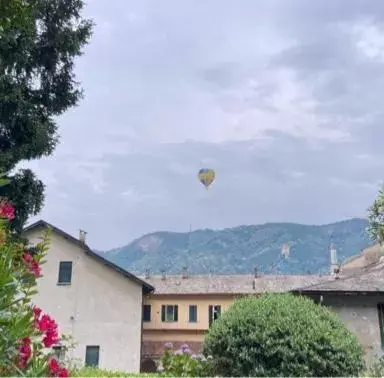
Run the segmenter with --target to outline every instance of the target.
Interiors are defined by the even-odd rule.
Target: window
[[[378,313],[379,323],[381,342],[381,346],[383,350],[384,348],[384,303],[380,303],[377,305]]]
[[[72,274],[72,262],[66,261],[61,261],[59,265],[59,271],[58,284],[71,284]]]
[[[99,346],[86,346],[86,350],[85,363],[86,366],[91,366],[98,367],[99,363]]]
[[[178,320],[178,306],[176,305],[163,305],[162,308],[162,312],[161,316],[162,322],[177,322]]]
[[[57,345],[59,346],[53,346],[54,355],[58,361],[64,361],[65,357],[65,348],[63,346]]]
[[[143,308],[143,321],[146,322],[150,322],[151,320],[151,305],[144,305]]]
[[[192,323],[196,323],[197,321],[197,305],[189,305],[189,322]]]
[[[209,325],[210,327],[212,323],[220,317],[221,311],[221,306],[219,305],[210,305],[209,308]]]

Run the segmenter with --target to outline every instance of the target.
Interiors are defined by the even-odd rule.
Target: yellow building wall
[[[229,308],[236,298],[232,295],[222,295],[218,296],[206,295],[191,296],[183,295],[169,295],[165,296],[157,295],[151,295],[144,298],[144,304],[148,304],[151,305],[151,322],[143,322],[144,331],[149,330],[208,330],[209,326],[209,305],[221,305],[221,314]],[[178,305],[178,322],[161,322],[161,313],[162,305]],[[193,323],[189,323],[189,305],[197,305],[197,322]]]
[[[182,330],[177,330],[177,332],[172,332],[165,330],[160,331],[148,330],[143,331],[143,341],[149,341],[166,343],[167,342],[173,342],[177,341],[182,343],[189,342],[204,342],[205,332],[207,331],[199,331],[195,333],[186,332]]]
[[[153,294],[143,298],[143,303],[147,305],[151,305],[151,322],[143,322],[142,351],[143,358],[160,358],[164,353],[164,343],[171,343],[177,349],[183,344],[188,344],[193,353],[201,353],[205,335],[209,328],[209,306],[221,305],[221,315],[231,306],[236,299],[235,295],[184,295],[180,294],[174,295],[159,295]],[[162,305],[178,305],[178,322],[162,322],[161,317]],[[197,305],[197,322],[189,323],[189,305]]]

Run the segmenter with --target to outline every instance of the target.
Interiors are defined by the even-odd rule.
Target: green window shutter
[[[70,284],[72,279],[72,262],[70,261],[61,261],[59,264],[59,269],[58,284]]]
[[[166,309],[165,305],[162,305],[161,314],[161,321],[164,322],[165,322],[165,313]]]
[[[151,322],[151,305],[143,305],[143,321],[146,322]]]
[[[189,305],[189,322],[194,323],[192,322],[197,322],[197,305]]]
[[[175,305],[174,308],[174,321],[177,322],[178,320],[178,305]]]
[[[98,367],[99,363],[99,350],[100,350],[99,346],[86,346],[86,352],[85,361],[85,365],[88,366]]]
[[[213,318],[213,307],[211,304],[209,307],[209,326],[213,325],[212,324]]]

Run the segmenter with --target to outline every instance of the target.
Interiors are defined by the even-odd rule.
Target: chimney
[[[184,279],[188,278],[188,270],[186,266],[184,268],[183,266],[182,273],[182,279]]]
[[[145,279],[149,279],[150,277],[150,271],[151,270],[147,269],[145,271]]]
[[[256,267],[254,267],[254,278],[258,278],[259,276],[258,268]]]
[[[163,270],[161,271],[162,275],[162,280],[166,280],[166,275],[165,270]]]
[[[86,236],[87,232],[83,230],[80,229],[79,232],[79,240],[83,243],[85,243],[86,239]]]

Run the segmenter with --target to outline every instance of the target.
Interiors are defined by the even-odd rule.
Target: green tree
[[[10,222],[11,228],[18,233],[21,233],[24,225],[27,220],[29,215],[35,215],[41,211],[44,201],[44,186],[42,182],[38,180],[31,170],[22,169],[12,176],[12,180],[10,180],[8,185],[0,186],[0,197],[11,198],[13,203],[18,206],[17,211],[18,216]]]
[[[244,298],[237,301],[212,326],[205,340],[204,347],[204,354],[212,356],[215,372],[223,376],[357,376],[364,368],[363,350],[354,334],[348,330],[342,320],[325,307],[316,304],[308,298],[291,294],[266,294],[259,298],[253,297]]]
[[[8,187],[7,197],[15,205],[17,217],[22,222],[41,208],[43,201],[43,184],[35,178],[32,172],[24,171],[18,174],[11,173],[19,162],[43,157],[51,154],[58,142],[56,118],[78,103],[82,96],[82,92],[75,78],[74,71],[74,59],[80,56],[91,35],[92,21],[82,18],[83,0],[5,0],[0,2],[0,149],[0,172],[6,173],[13,184]],[[28,193],[26,198],[20,197],[19,190],[22,186]],[[15,183],[20,179],[22,183]]]
[[[368,231],[371,237],[374,241],[379,242],[381,246],[384,241],[384,185],[380,190],[373,204],[369,207],[368,212],[368,218],[369,222]]]
[[[25,0],[2,0],[0,3],[0,32],[4,32],[7,29],[13,26],[14,28],[16,25],[20,28],[25,27],[28,23],[26,22],[29,16],[29,12],[30,8]]]

